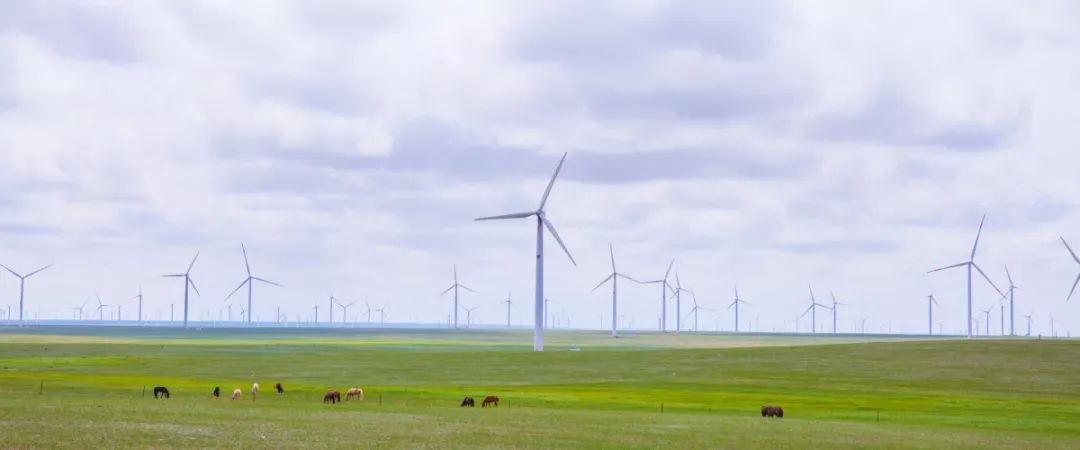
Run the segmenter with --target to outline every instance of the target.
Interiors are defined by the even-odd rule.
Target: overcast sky
[[[0,262],[23,273],[54,262],[55,266],[27,282],[27,313],[65,318],[96,294],[133,312],[132,297],[143,283],[148,317],[167,317],[168,305],[182,297],[182,282],[158,275],[183,271],[196,252],[202,253],[192,273],[203,295],[192,300],[193,318],[225,309],[224,297],[245,277],[240,243],[247,245],[255,274],[287,285],[256,289],[256,317],[270,321],[277,306],[291,319],[311,317],[316,301],[323,321],[330,293],[348,302],[384,304],[391,321],[445,321],[452,304],[438,293],[451,284],[455,262],[462,282],[477,290],[461,298],[485,324],[505,320],[504,298],[512,292],[515,324],[531,322],[535,230],[533,221],[473,222],[474,217],[534,209],[561,154],[569,154],[546,209],[580,266],[573,267],[549,237],[545,283],[554,315],[571,317],[571,326],[597,326],[610,320],[610,289],[589,290],[609,273],[608,244],[613,243],[620,271],[644,279],[660,278],[673,257],[682,285],[697,293],[703,327],[730,329],[733,285],[751,304],[742,314],[761,330],[789,328],[809,303],[808,282],[824,301],[832,290],[840,301],[839,327],[850,332],[864,317],[869,331],[925,332],[927,294],[934,292],[942,305],[934,314],[947,333],[964,328],[964,270],[925,274],[931,268],[966,261],[982,214],[988,215],[977,261],[1003,290],[1007,263],[1017,284],[1017,329],[1025,332],[1024,316],[1034,309],[1034,332],[1049,333],[1051,313],[1059,330],[1080,328],[1080,297],[1064,302],[1079,269],[1057,237],[1080,243],[1078,206],[1080,5],[1075,2],[615,1],[611,2],[51,1],[5,1],[0,27]],[[620,309],[636,327],[655,327],[660,310],[658,287],[623,284]],[[976,279],[975,309],[993,308],[993,333],[998,333],[997,293]],[[0,304],[17,304],[18,279],[0,275]]]

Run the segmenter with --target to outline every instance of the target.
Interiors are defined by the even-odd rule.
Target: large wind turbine
[[[812,317],[812,333],[816,334],[816,308],[819,307],[829,309],[828,306],[821,304],[817,302],[811,287],[809,287],[811,300],[811,304],[807,310],[799,317],[800,319],[806,315],[807,313],[811,313]]]
[[[24,299],[25,287],[25,283],[26,279],[52,266],[52,264],[48,265],[24,275],[21,275],[6,266],[0,264],[0,267],[2,267],[16,277],[20,279],[19,311],[19,323],[23,322]]]
[[[973,337],[972,330],[972,268],[978,271],[983,277],[1000,295],[1004,295],[974,261],[978,243],[985,220],[985,214],[981,221],[969,260],[964,262],[932,270],[927,273],[931,273],[952,268],[961,267],[967,267],[967,337]]]
[[[673,258],[666,271],[663,279],[644,282],[647,284],[661,284],[662,298],[662,304],[661,302],[662,309],[660,321],[661,324],[660,329],[661,332],[666,332],[666,303],[668,290],[673,290],[667,281],[670,275],[674,262]]]
[[[247,276],[225,299],[226,301],[246,284],[248,288],[247,297],[248,302],[246,310],[251,311],[252,309],[253,285],[255,281],[258,281],[280,287],[284,287],[281,284],[258,277],[253,276],[251,271],[249,262],[244,244],[242,242],[242,250]],[[249,314],[246,321],[251,324],[251,314]]]
[[[199,255],[198,251],[195,256],[184,273],[178,274],[162,275],[162,277],[171,277],[184,278],[185,282],[184,289],[183,328],[187,328],[188,319],[189,291],[189,287],[195,290],[196,294],[201,296],[195,284],[191,278],[190,273]]]
[[[1007,289],[1007,293],[1009,300],[1009,313],[1010,335],[1015,336],[1014,307],[1014,291],[1019,288],[1019,287],[1014,284],[1006,264],[1005,269],[1009,283],[1009,287]],[[1004,336],[1004,331],[1001,332]]]
[[[839,305],[847,305],[846,303],[838,302],[834,294],[830,292],[832,299],[832,307],[830,308],[832,311],[832,329],[833,327],[832,333],[836,335],[837,329],[837,313]]]
[[[602,286],[610,280],[612,284],[612,318],[617,317],[617,279],[621,277],[640,284],[641,282],[627,275],[618,272],[616,268],[613,252],[613,247],[609,242],[609,250],[611,258],[612,270],[611,274],[597,285],[593,290],[594,291]],[[611,333],[612,337],[617,337],[617,320],[612,320],[612,328]]]
[[[455,264],[453,268],[454,283],[440,294],[444,295],[452,290],[454,294],[454,303],[453,324],[454,328],[458,328],[459,295],[459,291],[458,288],[463,288],[471,292],[476,292],[472,289],[459,283]]]
[[[928,335],[932,335],[933,315],[933,306],[938,303],[932,293],[927,296],[928,302]]]
[[[735,297],[732,303],[729,305],[728,309],[734,308],[735,318],[735,327],[734,329],[737,334],[739,331],[739,304],[745,304],[749,305],[751,303],[741,300],[738,293],[737,286],[735,286]]]
[[[544,209],[546,202],[566,156],[565,152],[541,198],[540,206],[534,211],[516,213],[480,218],[475,220],[492,220],[526,218],[536,216],[536,230],[537,234],[536,241],[536,264],[534,338],[534,351],[543,351],[543,345],[544,312],[543,277],[543,229],[546,227],[567,255],[571,262],[576,268],[576,263],[561,239],[552,223],[548,220]]]

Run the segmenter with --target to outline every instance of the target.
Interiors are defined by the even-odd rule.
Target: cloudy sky
[[[96,294],[133,312],[132,297],[143,283],[148,317],[163,317],[182,294],[182,282],[158,276],[183,270],[196,252],[202,253],[192,273],[203,295],[192,300],[193,317],[218,316],[226,296],[244,277],[240,243],[247,245],[256,274],[287,285],[256,290],[256,317],[270,321],[277,306],[292,319],[309,318],[317,301],[324,321],[328,296],[388,306],[388,320],[444,322],[451,304],[438,294],[450,283],[455,262],[462,282],[478,291],[462,298],[480,321],[497,324],[506,313],[499,302],[512,292],[516,324],[531,321],[535,229],[528,220],[475,223],[472,218],[534,208],[561,154],[570,154],[548,203],[548,214],[580,264],[575,269],[548,238],[547,283],[553,315],[570,317],[571,325],[597,327],[610,319],[610,290],[590,291],[610,270],[607,249],[613,243],[620,271],[645,279],[659,278],[673,257],[682,284],[697,293],[703,327],[732,328],[729,304],[735,283],[750,305],[742,315],[760,330],[790,329],[808,302],[808,282],[826,300],[831,289],[842,303],[838,326],[849,331],[865,317],[867,331],[925,331],[927,294],[934,292],[942,303],[934,317],[948,333],[964,327],[964,270],[925,274],[931,268],[965,261],[982,214],[988,215],[977,260],[999,286],[1007,285],[1003,266],[1008,264],[1017,285],[1017,328],[1033,309],[1034,332],[1049,333],[1051,313],[1059,331],[1080,328],[1080,298],[1064,300],[1079,270],[1057,236],[1080,243],[1077,89],[1080,78],[1080,7],[1074,2],[782,2],[615,1],[611,2],[17,1],[4,3],[0,36],[0,262],[22,272],[56,263],[27,283],[27,310],[30,315],[66,317]],[[621,310],[635,327],[654,327],[660,311],[658,287],[622,285]],[[976,309],[994,306],[993,331],[998,329],[997,294],[976,279]],[[0,276],[0,305],[17,303],[18,281]]]

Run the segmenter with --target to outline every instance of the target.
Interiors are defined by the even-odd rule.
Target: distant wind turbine
[[[832,307],[830,308],[832,311],[832,329],[833,327],[832,333],[835,334],[837,333],[837,314],[839,305],[847,305],[846,303],[838,302],[834,294],[830,292],[832,299]]]
[[[534,351],[543,351],[543,346],[544,311],[543,278],[543,229],[546,227],[564,251],[572,263],[576,268],[576,263],[552,224],[547,218],[544,208],[551,190],[566,157],[564,153],[541,199],[539,207],[534,211],[516,213],[480,218],[475,220],[492,220],[524,218],[535,216],[537,221],[536,256],[536,283],[534,329]]]
[[[511,307],[512,303],[511,298],[511,293],[508,293],[508,297],[507,298],[504,302],[507,306],[507,328],[511,328]]]
[[[471,328],[471,313],[480,307],[478,306],[470,308],[466,307],[463,308],[466,310],[467,314],[467,324],[466,328]]]
[[[696,300],[696,294],[692,291],[688,291],[691,295],[694,307],[688,312],[688,315],[693,314],[694,318],[694,332],[699,332],[699,326],[698,315],[700,310],[710,310],[707,308],[701,307]]]
[[[113,305],[104,304],[101,300],[100,296],[98,294],[96,297],[97,302],[99,305],[96,309],[99,313],[99,321],[104,321],[104,309]]]
[[[314,311],[314,323],[317,324],[318,322],[318,311],[319,307],[317,303],[315,303],[313,307]]]
[[[810,313],[812,317],[812,333],[816,333],[816,308],[821,307],[826,309],[830,309],[825,305],[821,304],[817,302],[811,287],[809,289],[810,291],[811,303],[808,309],[798,317],[800,319],[808,313]],[[798,322],[796,321],[796,327]]]
[[[347,321],[347,309],[356,303],[356,301],[354,301],[347,304],[343,304],[340,302],[338,302],[338,306],[342,308],[343,312],[342,313],[342,322],[343,326],[345,326]]]
[[[677,270],[675,274],[676,282],[676,287],[674,290],[676,302],[676,317],[677,321],[676,326],[676,333],[679,333],[681,330],[681,292],[690,292],[690,291],[681,287],[681,283]]]
[[[1019,287],[1015,285],[1006,264],[1005,269],[1009,283],[1006,293],[1009,301],[1009,313],[1010,335],[1015,336],[1014,307],[1014,293]],[[1004,328],[1002,331],[1002,335],[1004,335]]]
[[[78,320],[83,320],[83,311],[86,302],[84,302],[78,307],[73,308],[73,310],[78,312]]]
[[[660,321],[660,332],[666,332],[666,326],[667,322],[666,317],[666,303],[668,290],[673,290],[671,286],[668,282],[669,277],[675,260],[673,258],[666,271],[663,279],[648,281],[644,283],[649,284],[660,284],[662,293],[662,301],[661,305],[662,309]]]
[[[2,267],[20,280],[19,307],[19,322],[22,323],[23,321],[24,303],[25,283],[27,279],[40,272],[47,269],[53,265],[50,264],[31,272],[25,275],[21,275],[4,265],[0,264],[0,267]]]
[[[735,297],[732,303],[728,306],[728,310],[734,307],[735,331],[737,334],[739,331],[739,304],[745,304],[749,305],[751,304],[740,299],[738,291],[735,285]]]
[[[143,300],[142,285],[140,282],[138,294],[130,299],[128,300],[133,300],[138,299],[138,322],[141,326],[142,322],[142,306]]]
[[[609,281],[611,281],[612,287],[612,316],[617,318],[617,281],[620,277],[640,284],[641,282],[627,275],[618,272],[616,268],[615,259],[613,253],[613,246],[609,242],[609,250],[611,258],[611,262],[612,272],[592,290],[595,291]],[[617,321],[613,320],[611,334],[612,337],[617,337]]]
[[[932,331],[933,317],[933,305],[938,304],[933,294],[932,293],[927,296],[928,302],[928,335],[933,335]]]
[[[952,268],[963,267],[967,267],[967,336],[972,338],[972,320],[973,316],[972,311],[972,269],[977,270],[983,277],[1000,295],[1004,295],[974,261],[975,256],[979,240],[986,216],[984,215],[980,224],[970,258],[968,261],[932,270],[927,273],[931,273]]]
[[[190,273],[199,255],[198,251],[195,256],[184,273],[178,274],[163,275],[162,277],[169,277],[184,278],[185,282],[184,289],[183,328],[187,328],[188,321],[189,301],[189,288],[194,289],[196,294],[201,296],[194,282],[190,277]]]
[[[989,337],[991,335],[990,328],[991,325],[990,316],[992,310],[992,306],[986,309],[981,311],[985,314],[985,336]]]
[[[454,300],[453,327],[458,329],[459,294],[459,288],[463,288],[471,292],[475,292],[474,290],[459,283],[457,275],[456,264],[453,267],[453,273],[454,283],[440,294],[443,295],[453,290]]]
[[[1026,336],[1030,336],[1031,334],[1031,325],[1033,310],[1028,315],[1022,316],[1027,319],[1027,327]]]
[[[329,298],[329,303],[328,307],[329,315],[329,319],[328,324],[332,326],[333,324],[333,311],[334,305],[337,301],[336,296],[335,298],[333,294],[331,294]]]
[[[226,301],[246,284],[248,288],[247,291],[247,310],[251,311],[252,309],[253,285],[255,281],[261,282],[280,287],[284,287],[281,284],[258,277],[253,276],[251,270],[245,246],[241,243],[247,277],[225,298]],[[246,322],[251,323],[251,315],[249,315]]]

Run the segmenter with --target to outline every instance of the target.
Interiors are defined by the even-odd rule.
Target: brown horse
[[[324,404],[329,403],[334,404],[341,401],[341,395],[339,391],[333,390],[327,392],[324,396]]]
[[[463,407],[473,407],[475,406],[475,402],[473,398],[471,397],[465,396],[460,406]]]
[[[354,398],[358,398],[362,402],[364,398],[364,394],[362,389],[358,387],[354,387],[347,390],[346,396],[346,400],[350,400]]]
[[[277,383],[275,386],[276,391],[278,395],[284,395],[284,391],[285,392],[281,383]]]
[[[495,396],[486,396],[482,403],[482,407],[486,407],[490,405],[493,405],[494,407],[498,407],[499,399],[499,397]]]
[[[762,417],[772,417],[783,418],[784,415],[783,408],[778,406],[763,406],[761,409],[761,413]]]

